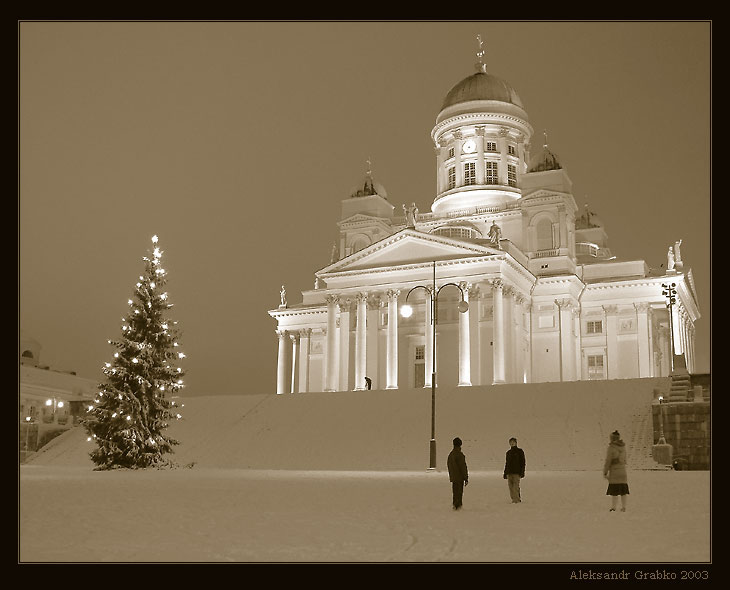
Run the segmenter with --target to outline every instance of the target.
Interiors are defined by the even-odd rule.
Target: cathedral
[[[414,203],[396,208],[368,166],[364,179],[341,203],[338,244],[333,245],[331,264],[316,271],[314,289],[302,292],[301,303],[289,304],[282,285],[279,307],[268,312],[278,323],[277,393],[430,387],[438,374],[437,384],[462,386],[667,376],[676,372],[694,371],[694,322],[700,317],[692,272],[681,260],[681,239],[668,247],[666,267],[657,273],[643,260],[618,260],[611,252],[603,222],[586,207],[580,211],[573,197],[571,180],[543,136],[534,157],[530,157],[533,131],[519,95],[510,84],[488,72],[479,50],[476,72],[460,81],[446,95],[431,132],[436,160],[436,193],[429,212],[420,213]]]

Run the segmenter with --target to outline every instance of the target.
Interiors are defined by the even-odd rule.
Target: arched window
[[[370,241],[367,237],[363,236],[355,237],[351,243],[351,253],[355,253],[370,245]]]
[[[550,219],[545,217],[538,221],[535,227],[536,243],[536,250],[548,250],[554,248],[552,223]]]
[[[460,226],[443,226],[433,230],[431,233],[435,235],[439,235],[452,238],[463,239],[475,239],[481,237],[477,230],[473,228]]]

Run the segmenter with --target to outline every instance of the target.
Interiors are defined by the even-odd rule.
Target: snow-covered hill
[[[171,458],[181,466],[193,463],[200,467],[227,468],[333,470],[419,470],[428,468],[431,410],[431,389],[272,395],[209,396],[180,398],[182,419],[170,425],[169,433],[181,442]],[[635,469],[656,467],[651,458],[652,433],[650,408],[654,388],[669,391],[668,378],[437,388],[436,406],[437,467],[443,469],[453,438],[459,435],[471,470],[502,470],[509,437],[514,436],[525,451],[528,470],[596,470],[601,468],[610,432],[618,428],[628,446],[629,466]],[[93,447],[79,426],[52,441],[29,460],[28,464],[45,465],[94,466],[87,454]]]

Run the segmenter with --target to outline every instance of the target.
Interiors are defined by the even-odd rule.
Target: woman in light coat
[[[626,512],[627,496],[629,492],[627,477],[626,462],[626,448],[625,444],[622,440],[618,431],[614,431],[610,436],[610,443],[608,447],[606,458],[603,469],[604,476],[608,481],[608,486],[606,494],[612,496],[612,505],[609,511],[615,511],[617,506],[619,495],[621,499],[621,511]]]

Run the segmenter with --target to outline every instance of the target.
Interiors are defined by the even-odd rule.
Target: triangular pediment
[[[348,217],[338,222],[338,225],[350,224],[368,222],[368,223],[377,222],[383,222],[385,218],[359,213]]]
[[[320,277],[332,273],[390,267],[434,261],[453,260],[504,254],[500,250],[447,237],[423,233],[412,229],[404,229],[332,264],[315,273]]]

